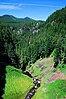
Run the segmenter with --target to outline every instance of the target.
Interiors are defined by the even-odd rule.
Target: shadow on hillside
[[[7,66],[10,62],[10,60],[8,56],[6,55],[2,56],[4,55],[0,55],[0,99],[3,99],[2,96],[4,94],[4,90],[6,81],[5,77],[6,79],[5,75],[6,77],[6,64]]]
[[[5,79],[6,67],[5,65],[0,64],[0,84],[1,82],[0,87],[0,99],[2,99],[2,95],[4,94],[5,83],[6,83]]]

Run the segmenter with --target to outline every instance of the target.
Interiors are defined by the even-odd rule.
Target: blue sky
[[[15,0],[0,0],[0,16],[6,14],[13,15],[17,17],[23,18],[24,17],[28,17],[39,20],[46,20],[48,17],[49,16],[55,11],[60,9],[66,6],[66,0],[17,0],[19,1]]]

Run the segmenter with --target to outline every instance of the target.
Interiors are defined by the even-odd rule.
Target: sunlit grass
[[[56,82],[46,84],[46,86],[43,82],[45,81],[42,81],[41,87],[38,89],[36,93],[32,99],[59,99],[66,98],[66,81],[62,80],[59,80],[55,81]]]
[[[29,91],[33,86],[33,82],[31,78],[23,74],[22,71],[10,66],[7,66],[6,71],[7,71],[6,76],[6,81],[5,88],[5,92],[3,96],[4,99],[24,99],[24,98]]]

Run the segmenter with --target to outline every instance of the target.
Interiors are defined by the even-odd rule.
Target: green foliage
[[[44,84],[42,80],[42,85],[37,91],[35,95],[32,99],[39,99],[37,98],[44,99],[50,99],[48,98],[53,99],[59,98],[57,99],[64,98],[66,97],[66,81],[62,80],[58,80],[56,81],[55,82],[44,85]]]
[[[7,71],[6,76],[6,82],[4,91],[5,91],[4,95],[3,96],[4,99],[24,99],[29,91],[30,89],[31,87],[32,89],[33,84],[32,79],[29,77],[23,74],[22,71],[11,66],[7,66],[6,69],[6,73]]]
[[[17,65],[19,64],[19,60],[16,54],[16,47],[15,47],[15,38],[14,39],[12,33],[11,33],[12,32],[11,30],[10,27],[4,26],[2,25],[0,26],[0,57],[1,57],[1,60],[3,56],[3,60],[2,60],[3,62],[2,63],[5,63],[4,65],[6,65],[4,58],[5,56],[8,56],[10,60],[10,63],[7,63],[7,64],[11,64],[17,67]],[[6,58],[7,59],[7,57]],[[0,61],[1,62],[1,61]],[[3,64],[2,65],[3,65]]]
[[[25,50],[20,52],[22,53],[21,56],[22,54],[24,58],[24,51],[25,53],[26,58],[27,56],[28,61],[30,61],[35,62],[37,58],[38,59],[39,59],[41,55],[42,51],[44,51],[44,56],[42,57],[47,57],[53,52],[54,56],[55,64],[56,65],[62,62],[62,59],[65,64],[66,60],[65,62],[66,58],[66,46],[65,48],[66,44],[65,42],[66,38],[66,34],[65,36],[66,30],[65,32],[66,28],[65,19],[63,19],[61,18],[66,16],[65,13],[66,8],[64,8],[62,9],[61,10],[54,13],[49,17],[42,28],[40,28],[40,32],[34,34],[34,35],[30,32],[28,35],[26,41],[25,39],[23,36],[23,40],[27,42],[25,44],[26,46],[27,47],[23,46],[26,47],[23,49]],[[56,16],[58,15],[61,14],[61,16],[58,16],[58,20]],[[55,49],[54,53],[53,51]],[[43,29],[44,27],[44,31]],[[28,37],[29,35],[29,39]],[[27,64],[27,61],[26,62]]]
[[[66,76],[66,64],[62,64],[64,63],[60,64],[56,69],[58,69],[64,73]]]
[[[25,20],[19,20],[16,18],[12,16],[7,15],[2,17],[1,15],[0,20],[0,66],[1,72],[2,70],[3,71],[2,67],[3,69],[7,65],[12,65],[18,68],[25,70],[27,65],[34,63],[37,59],[40,59],[40,57],[44,58],[51,56],[53,56],[54,57],[55,67],[62,63],[66,64],[66,7],[64,8],[62,8],[62,9],[55,12],[51,15],[49,17],[46,21],[46,22],[41,21]],[[35,75],[40,75],[40,69],[34,68],[36,67],[30,67],[33,68],[35,71]],[[64,67],[63,72],[65,68],[65,66],[60,65],[59,69],[60,67],[61,71],[63,66]],[[57,95],[55,93],[52,99]],[[46,97],[44,98],[48,99],[47,96],[47,95],[45,95]],[[1,73],[1,78],[3,78],[2,76],[2,72]],[[14,80],[16,78],[15,76]],[[16,93],[18,93],[17,90]],[[9,78],[8,76],[7,78]],[[19,78],[18,76],[17,78]],[[18,89],[17,87],[16,89]],[[15,90],[14,88],[13,90]],[[52,90],[51,91],[52,93]]]
[[[21,66],[20,65],[21,69],[24,65],[25,67],[27,66],[29,62],[33,63],[38,59],[41,57],[46,57],[50,56],[50,54],[54,51],[55,64],[56,66],[59,62],[60,64],[63,60],[63,62],[66,63],[66,21],[65,19],[66,15],[65,11],[66,13],[66,7],[64,8],[62,8],[62,9],[55,12],[51,15],[50,16],[46,21],[47,22],[39,21],[32,21],[34,20],[28,21],[30,20],[25,21],[25,20],[23,21],[15,19],[13,16],[6,16],[9,17],[9,18],[5,23],[4,19],[0,26],[1,29],[0,30],[1,31],[0,34],[2,34],[1,38],[1,42],[2,44],[4,40],[4,42],[3,46],[4,45],[1,49],[1,52],[4,46],[5,52],[10,58],[12,62],[12,63],[16,65],[16,63],[15,59],[19,60],[18,59],[18,58],[19,57],[15,58],[15,54],[17,54],[17,56],[19,56],[20,61],[19,59]],[[10,22],[7,21],[9,21],[10,17],[11,18]],[[43,56],[42,53],[42,52],[44,52]],[[1,46],[3,45],[1,44],[0,44]],[[57,50],[55,51],[53,50]],[[6,35],[3,35],[4,34]]]
[[[66,10],[66,6],[65,8],[63,8],[60,10],[55,11],[51,16],[50,14],[50,16],[47,20],[47,22],[52,22],[53,20],[60,23],[66,23],[65,16],[66,18],[66,12],[65,14]]]
[[[51,15],[50,16],[46,21],[45,23],[45,27],[46,31],[50,37],[54,37],[52,39],[53,46],[50,48],[55,49],[56,49],[54,56],[55,58],[55,65],[57,65],[57,64],[62,62],[62,59],[64,63],[66,63],[65,59],[66,55],[65,57],[66,54],[65,49],[66,51],[65,45],[66,47],[65,41],[66,37],[65,32],[66,34],[65,28],[66,30],[66,23],[65,19],[66,13],[65,14],[66,8],[66,7],[64,8],[62,8],[62,9],[55,12]],[[63,18],[64,16],[64,20]]]
[[[56,49],[54,49],[52,53],[51,52],[50,57],[54,57],[55,55]]]

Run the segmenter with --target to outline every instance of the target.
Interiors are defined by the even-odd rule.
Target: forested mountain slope
[[[47,22],[37,22],[37,23],[32,25],[30,32],[29,33],[29,29],[28,29],[21,34],[22,36],[19,35],[19,38],[17,38],[21,40],[17,42],[19,42],[17,48],[17,53],[18,53],[20,57],[20,61],[23,65],[24,63],[24,66],[28,63],[34,62],[41,57],[47,57],[53,52],[54,59],[55,63],[55,66],[60,63],[63,62],[65,63],[66,61],[66,41],[65,43],[66,39],[66,23],[65,19],[66,15],[65,11],[66,13],[66,8],[64,8],[62,9],[57,11],[52,14],[46,21]]]
[[[31,21],[34,20],[28,17],[22,18],[17,18],[11,15],[2,15],[4,16],[0,16],[0,22],[14,22],[18,21],[16,22],[25,21],[29,21],[27,20]]]
[[[45,58],[50,56],[54,57],[54,67],[55,67],[60,64],[66,64],[66,7],[64,8],[62,8],[62,9],[55,12],[51,15],[48,18],[45,22],[43,21],[37,21],[27,18],[29,20],[23,20],[16,18],[13,16],[8,15],[2,16],[0,18],[0,71],[1,69],[0,76],[0,81],[3,82],[3,79],[6,77],[4,76],[6,71],[5,72],[6,65],[10,65],[14,66],[18,68],[20,68],[24,71],[26,69],[27,65],[30,67],[31,67],[31,64],[35,62],[38,59],[40,59],[40,57]],[[3,83],[1,83],[2,86],[1,91],[2,89]],[[4,82],[5,84],[5,81]]]
[[[55,12],[51,15],[50,16],[46,21],[45,26],[46,31],[48,34],[52,39],[53,46],[52,46],[54,50],[55,55],[54,53],[55,61],[56,64],[61,62],[62,60],[65,64],[66,62],[66,46],[65,48],[66,44],[66,41],[65,43],[66,39],[66,19],[65,21],[66,17],[66,12],[65,14],[66,10],[66,6],[65,8],[62,8],[62,9]]]
[[[1,54],[4,53],[8,56],[13,58],[12,56],[13,54],[13,56],[17,55],[19,57],[19,61],[21,65],[22,63],[21,67],[22,67],[30,63],[34,62],[41,57],[48,57],[53,51],[54,55],[53,53],[55,60],[55,65],[56,65],[61,62],[63,61],[65,64],[66,60],[66,41],[65,43],[66,39],[66,19],[65,21],[66,15],[66,7],[64,8],[62,8],[62,9],[55,12],[51,15],[49,17],[46,21],[47,22],[39,21],[25,21],[24,22],[22,21],[20,22],[14,21],[18,23],[7,23],[9,22],[3,23],[5,22],[0,23],[0,35],[1,43],[0,41]],[[6,15],[2,17],[8,17],[12,19],[12,20],[17,18],[14,18],[16,17]],[[10,55],[11,54],[12,52],[12,55]],[[13,60],[12,62],[14,62]]]

